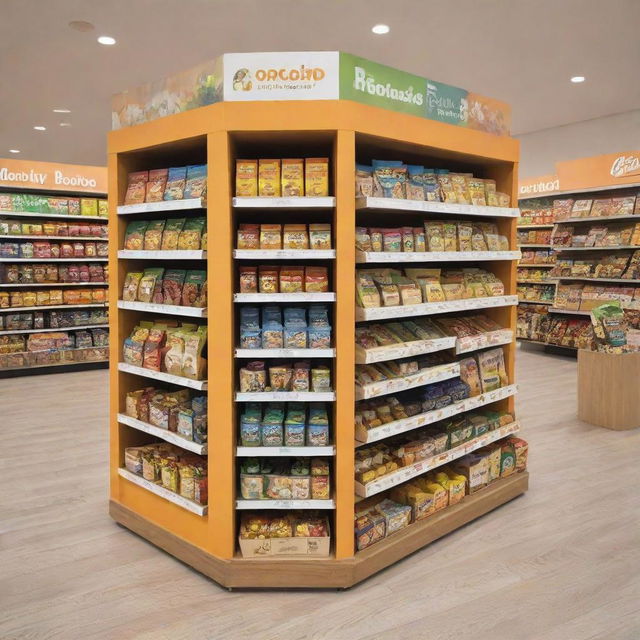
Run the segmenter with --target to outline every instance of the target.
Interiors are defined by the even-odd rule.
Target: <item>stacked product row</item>
[[[147,221],[143,220],[133,220],[127,226],[125,234],[124,249],[134,251],[150,251],[189,250],[206,250],[207,243],[206,218],[202,217],[193,217],[189,218],[178,218]]]
[[[0,193],[0,214],[21,213],[27,213],[68,216],[108,217],[107,199],[84,197],[68,197],[46,196],[28,193]],[[65,235],[61,233],[51,235]],[[1,232],[4,227],[0,227]]]
[[[126,205],[138,204],[206,197],[206,187],[207,165],[192,165],[187,166],[137,171],[129,174],[124,203]]]
[[[236,159],[235,196],[240,197],[324,197],[329,196],[329,158],[296,158],[294,159]]]

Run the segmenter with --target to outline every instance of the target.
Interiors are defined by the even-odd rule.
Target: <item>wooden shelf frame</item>
[[[389,202],[369,209],[356,206],[353,170],[357,157],[373,148],[416,162],[423,157],[446,167],[476,170],[478,175],[496,180],[498,190],[511,195],[511,211],[451,211],[452,215],[493,217],[512,248],[516,246],[518,141],[347,101],[278,101],[219,103],[110,133],[109,138],[109,218],[111,363],[110,428],[111,514],[115,519],[226,586],[340,586],[349,586],[429,542],[526,490],[526,476],[488,488],[483,496],[500,495],[487,501],[473,495],[441,515],[450,524],[435,526],[433,534],[415,536],[425,523],[410,526],[409,543],[399,534],[382,542],[378,548],[355,554],[353,531],[354,479],[355,346],[353,336],[355,310],[355,227],[360,216],[385,215],[391,217],[443,215],[440,207],[435,211],[418,211]],[[338,390],[332,411],[333,465],[332,556],[326,559],[254,561],[237,557],[237,469],[236,342],[234,317],[241,302],[234,302],[237,262],[234,257],[235,221],[259,214],[264,218],[281,215],[327,216],[332,220],[335,256],[332,265],[335,302],[327,301],[333,313],[332,321],[334,348],[332,387]],[[146,312],[118,307],[118,298],[128,268],[139,267],[133,260],[118,260],[128,216],[117,207],[124,199],[128,172],[167,165],[172,153],[175,165],[206,161],[209,166],[207,219],[209,250],[206,259],[210,299],[215,301],[215,310],[208,316],[207,379],[211,381],[209,392],[209,502],[206,516],[198,516],[124,479],[119,473],[125,447],[152,441],[154,436],[118,423],[127,391],[145,386],[144,379],[118,369],[123,341]],[[296,149],[329,144],[331,196],[336,205],[309,210],[272,206],[268,208],[233,206],[234,163],[240,149],[277,146],[280,140],[295,141]],[[498,259],[482,262],[505,283],[505,298],[500,305],[480,309],[506,328],[516,329],[516,260]],[[504,345],[507,371],[511,382],[515,382],[515,342]],[[496,408],[514,411],[514,401],[512,395],[496,402]],[[256,153],[252,157],[289,157]],[[479,501],[488,502],[481,510],[473,506]]]

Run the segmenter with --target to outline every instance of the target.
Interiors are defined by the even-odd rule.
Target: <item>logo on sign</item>
[[[619,178],[626,176],[640,174],[640,157],[634,155],[626,156],[622,155],[615,159],[610,170],[610,175],[614,177]]]
[[[525,185],[521,185],[519,188],[519,194],[521,195],[540,194],[554,192],[560,190],[560,186],[559,179],[557,179],[546,181],[547,182],[541,181],[533,184]]]
[[[414,90],[413,86],[405,87],[401,89],[393,86],[390,82],[383,83],[377,82],[374,76],[361,67],[355,65],[354,72],[354,88],[358,91],[364,92],[374,96],[383,97],[395,101],[421,106],[424,101],[423,94],[419,91]]]
[[[298,67],[266,68],[259,68],[254,71],[253,76],[248,68],[240,68],[234,74],[232,84],[234,91],[251,91],[254,87],[254,77],[257,89],[311,89],[327,75],[323,67],[308,67],[303,64]]]

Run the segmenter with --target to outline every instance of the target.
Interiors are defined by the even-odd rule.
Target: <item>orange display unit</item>
[[[460,502],[357,553],[354,537],[355,479],[354,375],[356,358],[354,339],[356,316],[354,273],[356,266],[355,229],[360,220],[389,220],[406,214],[421,220],[439,213],[371,210],[355,200],[355,163],[381,157],[470,172],[496,181],[498,190],[510,194],[512,207],[516,207],[518,141],[348,101],[324,101],[219,103],[110,133],[109,138],[110,269],[112,284],[110,291],[111,324],[110,419],[111,516],[118,522],[226,587],[348,587],[527,490],[528,477],[526,471],[497,481]],[[325,260],[336,301],[330,303],[335,354],[331,366],[335,400],[329,402],[332,433],[331,478],[332,499],[322,511],[329,516],[331,540],[329,557],[278,556],[243,558],[238,545],[240,506],[239,502],[238,405],[235,399],[237,370],[237,258],[233,257],[238,222],[331,222],[335,255]],[[207,269],[209,306],[207,317],[197,320],[208,324],[207,364],[208,424],[208,507],[199,509],[150,488],[122,472],[126,447],[158,441],[157,435],[134,428],[121,420],[127,392],[147,386],[150,381],[121,366],[122,344],[138,321],[149,316],[144,311],[117,307],[126,273],[144,265],[138,258],[118,257],[130,217],[122,213],[129,172],[164,167],[207,163],[208,167],[207,201],[190,205],[207,213],[208,251],[192,263]],[[239,158],[287,158],[292,157],[329,157],[330,199],[307,198],[274,206],[259,200],[251,207],[234,202],[235,160]],[[505,303],[482,311],[515,333],[516,313],[516,259],[483,260],[505,285]],[[488,206],[474,212],[495,222],[515,249],[517,212],[495,219]],[[513,392],[484,399],[490,408],[514,410]],[[507,373],[513,385],[515,348],[513,341],[504,346]],[[149,220],[164,215],[151,209],[138,217]],[[286,501],[275,505],[287,509]]]

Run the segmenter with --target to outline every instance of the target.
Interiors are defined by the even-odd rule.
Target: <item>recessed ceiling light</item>
[[[90,31],[94,29],[94,25],[90,22],[78,20],[79,21],[72,21],[68,23],[68,26],[73,29],[80,32],[86,32]]]
[[[53,109],[53,112],[56,113],[67,114],[72,112],[68,109],[60,108],[58,109]]]
[[[570,79],[572,83],[581,83],[585,81],[585,77],[583,76],[574,76]]]
[[[10,149],[9,152],[15,154],[20,153],[20,150],[16,149]]]
[[[115,38],[108,36],[99,36],[97,40],[100,44],[105,45],[114,45],[116,42]]]
[[[46,127],[41,125],[37,125],[32,128],[39,131],[45,131],[46,129]]]
[[[58,124],[60,125],[58,126],[63,127],[70,127],[72,126],[71,123],[66,122],[62,122]]]
[[[374,34],[376,34],[380,35],[389,33],[390,29],[389,25],[383,24],[378,24],[374,26],[371,29]]]

